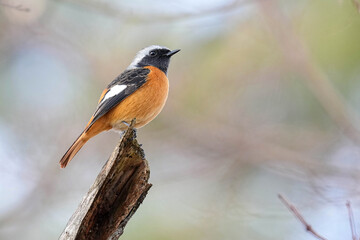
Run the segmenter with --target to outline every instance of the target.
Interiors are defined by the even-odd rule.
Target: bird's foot
[[[122,123],[128,127],[131,125],[125,121],[122,121]]]

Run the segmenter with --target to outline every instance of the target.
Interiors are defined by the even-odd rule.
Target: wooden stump
[[[133,128],[135,120],[133,120],[128,129],[124,134],[119,143],[97,177],[94,183],[86,195],[83,199],[75,213],[73,214],[59,239],[62,240],[97,240],[118,239],[122,234],[127,223],[144,199],[148,191],[152,185],[148,183],[150,172],[147,161],[141,148],[136,139],[136,132]]]

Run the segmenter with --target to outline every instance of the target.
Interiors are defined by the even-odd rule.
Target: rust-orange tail
[[[67,165],[77,153],[83,146],[88,140],[89,139],[85,137],[85,130],[75,141],[60,160],[60,164],[61,168],[65,168]]]

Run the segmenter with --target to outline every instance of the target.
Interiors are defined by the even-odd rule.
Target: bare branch
[[[278,194],[278,197],[282,202],[295,216],[305,227],[308,232],[318,239],[323,240],[327,240],[326,238],[322,236],[315,232],[311,225],[310,226],[299,212],[294,205],[293,205],[280,194]]]
[[[0,6],[6,7],[12,9],[25,12],[30,12],[30,9],[26,7],[24,7],[20,4],[18,4],[16,5],[0,1]]]
[[[357,233],[355,223],[354,217],[350,201],[347,201],[346,206],[348,210],[349,220],[352,236],[352,240],[357,240]]]

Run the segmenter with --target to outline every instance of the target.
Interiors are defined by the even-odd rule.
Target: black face
[[[154,49],[149,52],[137,65],[138,67],[153,66],[158,68],[164,72],[166,75],[169,64],[171,56],[179,51],[179,50],[170,51],[170,50],[162,48],[163,49]]]

